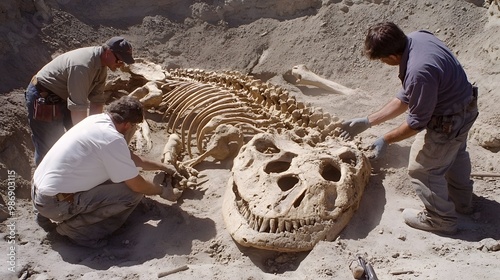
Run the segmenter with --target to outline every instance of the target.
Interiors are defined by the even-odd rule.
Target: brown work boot
[[[457,227],[455,223],[446,223],[439,219],[440,218],[431,217],[427,211],[423,210],[410,209],[408,208],[403,210],[403,216],[405,223],[411,227],[422,230],[432,232],[440,233],[450,235],[454,235],[457,231]]]

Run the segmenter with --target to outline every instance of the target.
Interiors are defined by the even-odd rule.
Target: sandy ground
[[[45,232],[33,222],[29,196],[29,184],[32,172],[32,146],[26,125],[23,90],[34,73],[55,55],[74,48],[100,44],[113,35],[124,35],[134,44],[136,56],[150,60],[164,67],[198,68],[216,71],[235,70],[254,76],[287,89],[300,100],[319,107],[342,119],[364,116],[379,108],[394,96],[400,86],[396,68],[366,59],[361,54],[365,28],[371,24],[386,19],[397,23],[407,32],[422,29],[431,30],[451,47],[464,66],[470,79],[480,87],[479,107],[480,115],[470,134],[469,147],[474,173],[500,174],[500,122],[498,89],[500,85],[499,10],[497,1],[430,0],[424,1],[359,0],[327,1],[212,1],[128,1],[3,0],[0,6],[0,32],[6,40],[0,43],[0,101],[0,174],[3,204],[14,206],[12,215],[0,224],[1,279],[156,279],[160,273],[188,265],[187,269],[168,275],[164,279],[353,279],[348,265],[359,253],[372,264],[379,279],[495,279],[499,273],[500,207],[500,183],[498,177],[474,177],[476,213],[459,217],[459,233],[451,238],[412,229],[403,223],[401,209],[422,207],[405,174],[411,139],[391,145],[384,158],[372,163],[372,174],[356,213],[335,242],[319,242],[310,252],[284,253],[243,247],[234,242],[226,230],[222,215],[222,200],[232,161],[202,163],[197,168],[208,181],[193,190],[186,190],[178,203],[169,203],[157,197],[146,197],[124,226],[110,238],[110,245],[101,249],[87,249],[73,245],[63,238]],[[296,85],[290,71],[294,65],[304,64],[321,76],[356,90],[353,96],[338,95],[315,88]],[[159,159],[166,138],[163,124],[150,120],[154,147],[145,156]],[[365,146],[402,121],[402,117],[365,131],[358,140]],[[17,188],[14,196],[9,196],[9,186]],[[154,172],[143,174],[152,179]]]

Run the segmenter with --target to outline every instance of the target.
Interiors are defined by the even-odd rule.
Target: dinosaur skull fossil
[[[292,141],[292,136],[288,134],[281,135],[277,134],[262,133],[256,135],[247,144],[243,146],[235,159],[223,204],[223,213],[226,226],[235,241],[244,246],[279,251],[310,251],[318,241],[325,240],[330,241],[335,239],[351,218],[358,206],[370,174],[370,164],[364,155],[358,150],[336,142],[332,139],[319,146],[313,147]]]

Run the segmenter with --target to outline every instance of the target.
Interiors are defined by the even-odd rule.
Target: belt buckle
[[[58,201],[67,201],[71,203],[73,203],[74,199],[74,194],[72,193],[59,193],[55,196]]]

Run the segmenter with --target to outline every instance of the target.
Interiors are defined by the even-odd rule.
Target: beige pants
[[[457,125],[449,135],[429,129],[424,130],[417,134],[410,151],[408,172],[416,193],[422,201],[426,209],[435,222],[444,225],[455,225],[457,220],[456,209],[464,209],[472,206],[473,182],[470,178],[471,170],[471,164],[469,154],[467,150],[467,135],[478,115],[477,109],[466,112],[457,118]]]

